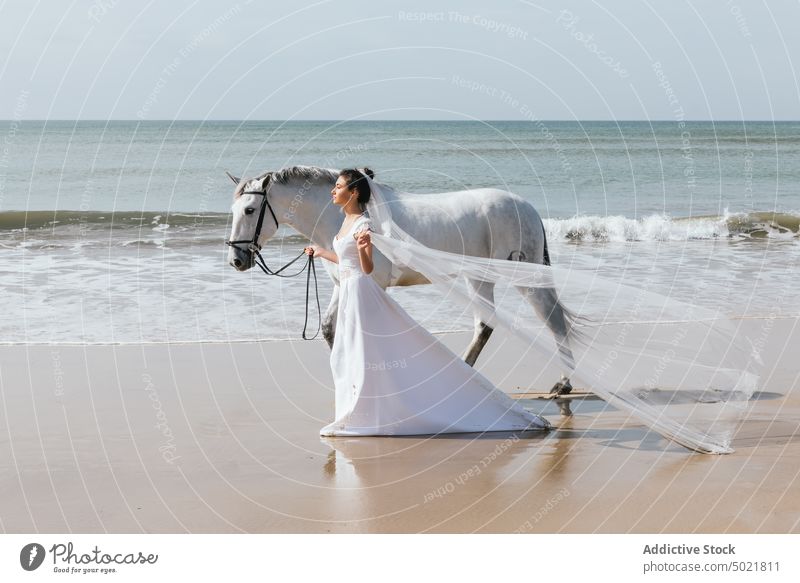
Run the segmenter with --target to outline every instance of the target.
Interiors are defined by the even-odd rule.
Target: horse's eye
[[[244,210],[246,215],[251,215],[255,212],[255,208],[249,207]]]

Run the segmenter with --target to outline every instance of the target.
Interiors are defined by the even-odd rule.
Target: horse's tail
[[[543,241],[543,264],[547,266],[551,265],[547,242],[546,231],[543,221],[540,216],[540,223],[542,227]]]

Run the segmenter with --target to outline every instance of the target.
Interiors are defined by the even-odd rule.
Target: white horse
[[[548,249],[542,219],[531,204],[512,192],[489,188],[424,195],[397,194],[390,186],[379,183],[390,206],[393,220],[421,243],[431,248],[481,257],[525,261],[549,265]],[[332,251],[334,237],[340,229],[343,218],[340,211],[331,201],[331,191],[339,175],[338,170],[309,166],[293,166],[244,180],[229,175],[237,185],[234,194],[232,229],[228,262],[239,271],[246,271],[254,265],[253,242],[257,249],[277,233],[279,223],[288,225],[316,244]],[[569,359],[573,358],[567,342],[570,314],[559,302],[554,289],[518,288],[553,332],[562,353]],[[382,288],[431,283],[424,276],[405,267],[394,265],[374,248],[372,276]],[[322,261],[335,284],[332,298],[323,318],[322,328],[324,339],[332,346],[335,333],[339,291],[337,270],[330,262]],[[474,336],[462,357],[472,367],[493,331],[476,314]],[[470,287],[478,294],[493,302],[494,284],[467,280]],[[563,374],[551,392],[568,393],[572,388]]]

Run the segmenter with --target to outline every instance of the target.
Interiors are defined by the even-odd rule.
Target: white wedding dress
[[[439,341],[415,320],[361,268],[357,246],[353,233],[371,226],[369,217],[362,215],[341,238],[335,239],[333,245],[339,259],[338,268],[340,284],[336,331],[330,359],[335,387],[335,421],[320,430],[322,436],[421,435],[444,433],[532,430],[547,430],[550,426],[546,420],[526,410]]]

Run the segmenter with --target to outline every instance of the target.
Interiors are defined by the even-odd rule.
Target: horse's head
[[[274,236],[278,229],[277,219],[269,199],[269,194],[272,172],[258,177],[245,180],[240,179],[228,173],[229,178],[237,185],[234,194],[232,228],[230,239],[226,242],[230,247],[228,255],[229,264],[240,271],[246,271],[255,265],[255,253],[260,250],[263,242]]]

